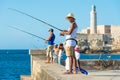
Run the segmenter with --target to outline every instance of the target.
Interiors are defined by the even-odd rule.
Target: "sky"
[[[69,26],[69,22],[65,20],[65,18],[68,13],[72,13],[75,15],[77,24],[78,24],[79,28],[78,32],[79,32],[83,29],[87,28],[89,26],[90,22],[90,15],[91,7],[92,5],[96,5],[97,15],[97,21],[98,25],[120,25],[120,4],[119,6],[120,0],[0,0],[0,49],[26,49],[39,48],[43,48],[47,47],[47,44],[44,43],[46,42],[37,38],[21,32],[10,28],[7,26],[14,26],[16,27],[35,34],[44,38],[48,38],[46,37],[50,34],[49,33],[48,31],[50,27],[42,23],[31,18],[13,11],[12,11],[7,8],[13,8],[19,10],[20,10],[33,16],[43,20],[61,29],[67,29]],[[56,38],[55,43],[58,44],[64,41],[65,41],[65,37],[60,37],[59,35],[59,31],[55,30]]]

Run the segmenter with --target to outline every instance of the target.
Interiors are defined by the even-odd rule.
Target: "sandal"
[[[64,74],[74,74],[71,72],[64,72]]]

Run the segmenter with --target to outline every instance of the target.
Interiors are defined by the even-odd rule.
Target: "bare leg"
[[[74,65],[73,70],[76,75],[76,70],[77,64],[75,54],[73,54],[73,65],[74,63],[73,67]]]
[[[73,61],[73,58],[72,57],[68,57],[69,61],[69,71],[64,73],[65,74],[72,74]]]
[[[72,73],[73,61],[73,59],[70,55],[69,60],[69,72]]]
[[[50,62],[53,62],[53,57],[50,57]]]
[[[44,62],[46,63],[50,63],[51,58],[49,57],[46,58],[48,59]]]
[[[80,62],[81,61],[77,60],[78,64],[79,72],[80,70]]]

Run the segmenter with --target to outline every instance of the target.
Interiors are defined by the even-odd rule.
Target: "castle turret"
[[[97,16],[96,9],[95,5],[92,5],[92,9],[90,13],[90,34],[97,34]]]

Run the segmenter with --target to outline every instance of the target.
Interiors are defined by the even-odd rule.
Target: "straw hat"
[[[66,19],[70,18],[74,18],[75,20],[74,14],[73,13],[69,13],[66,17]]]

